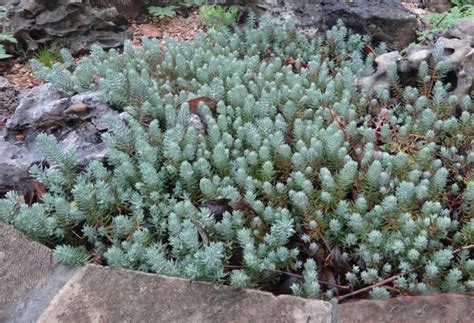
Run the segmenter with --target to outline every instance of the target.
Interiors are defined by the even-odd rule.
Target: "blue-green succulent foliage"
[[[403,87],[400,99],[393,99],[397,78],[392,74],[394,88],[357,89],[355,79],[373,73],[374,55],[363,55],[364,37],[351,33],[341,24],[327,32],[326,37],[308,40],[291,23],[283,29],[262,21],[255,29],[251,19],[246,31],[218,32],[198,36],[192,43],[169,39],[161,50],[158,41],[144,39],[141,49],[126,42],[123,53],[113,50],[107,53],[96,47],[70,72],[70,58],[49,68],[35,64],[37,75],[73,93],[98,90],[108,102],[125,110],[124,119],[108,118],[109,131],[102,136],[108,147],[104,161],[93,161],[83,170],[75,169],[73,152],[59,152],[50,136],[40,135],[39,140],[52,167],[44,169],[34,166],[30,173],[49,189],[40,202],[30,206],[21,203],[13,191],[0,201],[0,218],[36,239],[56,246],[55,257],[70,265],[102,259],[107,265],[247,287],[270,289],[288,272],[299,278],[290,286],[293,293],[310,298],[330,298],[420,266],[419,270],[397,278],[391,289],[417,294],[464,291],[474,286],[474,260],[468,250],[459,251],[473,242],[474,225],[473,122],[471,99],[449,96],[445,85],[423,73],[419,88]],[[317,277],[328,270],[343,289],[331,286]],[[379,299],[391,295],[383,286],[374,288],[369,295]],[[198,97],[205,97],[196,110],[186,101]],[[213,203],[225,203],[225,213],[213,210]],[[194,114],[203,125],[201,129],[189,120]],[[426,84],[432,84],[432,91],[426,94]]]

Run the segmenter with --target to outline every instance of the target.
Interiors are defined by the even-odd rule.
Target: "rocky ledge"
[[[72,268],[57,263],[52,257],[51,250],[36,242],[31,241],[19,232],[5,224],[0,223],[0,305],[0,322],[116,322],[124,320],[136,322],[371,322],[408,322],[469,322],[474,316],[474,297],[469,295],[457,295],[453,294],[421,297],[403,297],[382,301],[365,300],[340,304],[334,304],[324,301],[304,299],[287,295],[277,296],[256,290],[236,289],[231,287],[121,269],[91,265],[80,268]]]

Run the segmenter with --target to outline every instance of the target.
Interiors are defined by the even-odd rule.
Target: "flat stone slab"
[[[328,302],[285,295],[277,296],[256,290],[238,289],[227,286],[115,268],[90,265],[79,268],[72,268],[59,264],[53,259],[51,250],[36,242],[31,241],[21,233],[6,224],[0,223],[0,322],[124,322],[272,322],[323,322],[327,323],[364,322],[474,322],[474,296],[453,294],[411,297],[400,297],[382,301],[362,300],[334,305]]]
[[[375,322],[427,322],[434,323],[474,322],[474,297],[469,295],[449,294],[441,294],[430,296],[407,296],[384,300],[375,301],[371,300],[362,300],[343,304],[339,306],[337,323],[351,323],[362,322],[366,323]]]
[[[184,279],[163,276],[107,267],[88,265],[72,278],[57,295],[37,322],[118,322],[124,320],[134,322],[326,322],[330,323],[332,306],[329,302],[311,300],[290,296],[275,296],[269,293],[253,290],[238,289],[227,286],[191,281]]]
[[[30,240],[21,233],[9,226],[0,222],[0,322],[26,322],[35,321],[54,296],[74,273],[78,270],[59,264],[53,259],[51,250],[42,244]]]

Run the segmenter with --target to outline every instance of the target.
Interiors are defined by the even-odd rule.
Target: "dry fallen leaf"
[[[41,197],[46,191],[44,185],[39,182],[35,180],[32,180],[32,185],[35,190],[36,194],[38,198],[42,198]]]
[[[202,225],[196,221],[193,221],[193,222],[196,227],[201,238],[202,242],[204,246],[209,246],[209,241],[208,234]]]
[[[202,102],[209,107],[213,114],[214,113],[216,112],[217,103],[211,99],[206,97],[198,97],[188,100],[187,103],[188,103],[190,108],[190,112],[197,114],[199,103]]]
[[[138,29],[141,34],[146,37],[153,38],[161,38],[163,37],[163,33],[160,31],[158,27],[153,24],[152,24],[148,23],[150,24],[144,24],[139,26]]]

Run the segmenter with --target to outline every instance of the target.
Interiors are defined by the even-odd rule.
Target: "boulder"
[[[293,19],[298,27],[310,35],[327,30],[336,24],[340,18],[346,26],[359,33],[370,35],[375,43],[384,42],[394,49],[401,49],[416,40],[416,32],[419,26],[419,22],[415,14],[401,5],[399,1],[393,0],[354,0],[350,2],[321,0],[260,0],[254,1],[228,0],[211,0],[210,2],[242,4],[244,2],[248,5],[254,5],[261,10],[263,9],[272,21],[282,24],[289,18]]]
[[[437,12],[439,13],[448,11],[451,7],[451,0],[432,0],[428,1],[423,1],[426,3],[426,7],[432,12]]]
[[[76,151],[76,161],[78,166],[83,166],[88,162],[94,159],[103,159],[105,146],[101,139],[101,133],[108,128],[101,120],[104,115],[119,115],[111,107],[102,100],[97,92],[91,92],[75,95],[71,97],[61,89],[51,84],[43,84],[32,89],[30,93],[22,98],[18,107],[13,115],[7,120],[6,127],[0,135],[0,194],[13,189],[23,192],[27,192],[31,185],[29,174],[29,168],[34,164],[39,164],[43,162],[44,156],[36,143],[36,137],[39,132],[46,132],[51,134],[58,140],[58,145],[63,151],[74,147]]]
[[[442,81],[451,84],[450,94],[458,96],[460,98],[471,93],[474,89],[474,18],[467,18],[462,20],[458,26],[445,32],[442,36],[437,39],[435,43],[428,46],[411,46],[405,50],[405,55],[402,57],[398,51],[389,52],[379,56],[375,59],[376,65],[376,70],[374,74],[357,80],[357,85],[361,88],[365,86],[372,88],[379,86],[386,88],[390,88],[390,83],[387,77],[386,73],[388,65],[396,62],[402,86],[416,86],[416,75],[421,62],[425,61],[429,62],[437,48],[442,47],[441,59],[449,62],[447,78]]]
[[[131,37],[131,33],[127,29],[127,21],[114,7],[101,9],[86,5],[83,1],[75,0],[39,1],[33,0],[7,0],[7,15],[8,19],[3,29],[14,36],[29,50],[35,50],[43,46],[48,46],[54,42],[61,46],[70,48],[74,54],[88,50],[94,41],[105,48],[119,47],[123,45],[124,40]]]

